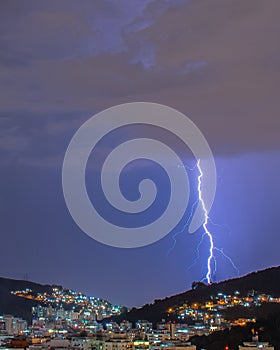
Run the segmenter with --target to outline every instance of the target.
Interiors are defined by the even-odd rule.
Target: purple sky
[[[258,269],[279,264],[279,180],[280,132],[279,103],[280,82],[279,1],[245,0],[186,0],[97,0],[93,1],[51,0],[47,2],[5,0],[0,3],[0,165],[1,177],[0,188],[1,276],[22,278],[27,272],[31,280],[46,283],[57,283],[125,305],[138,305],[188,289],[192,281],[201,279],[205,274],[207,242],[201,246],[201,255],[196,265],[188,269],[195,259],[195,248],[201,237],[201,230],[193,235],[184,232],[178,235],[174,249],[167,255],[175,231],[151,246],[127,250],[108,247],[91,239],[78,228],[67,211],[62,193],[61,180],[61,166],[68,143],[79,126],[96,112],[120,103],[139,101],[157,102],[173,107],[189,116],[205,135],[215,156],[218,176],[217,193],[211,215],[216,223],[225,225],[211,227],[217,246],[233,259],[242,274]],[[222,257],[218,257],[216,280],[237,276],[236,272]]]

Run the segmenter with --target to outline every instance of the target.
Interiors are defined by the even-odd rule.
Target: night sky
[[[204,134],[214,154],[217,170],[217,193],[210,217],[220,226],[209,225],[217,246],[233,259],[241,274],[280,264],[279,251],[280,235],[279,224],[280,116],[280,47],[279,0],[82,0],[47,0],[2,0],[0,4],[0,194],[0,225],[1,239],[0,276],[21,279],[27,274],[30,280],[42,283],[55,283],[127,306],[136,306],[189,289],[193,280],[197,281],[205,277],[208,242],[204,241],[196,264],[192,265],[196,257],[196,247],[202,235],[202,229],[191,235],[182,229],[189,215],[189,210],[175,230],[161,240],[149,246],[135,249],[121,249],[103,245],[84,234],[71,218],[64,201],[61,182],[62,163],[66,149],[73,135],[83,122],[99,111],[121,103],[140,101],[161,103],[177,109],[192,119]],[[239,273],[218,253],[215,281],[236,277]],[[151,175],[157,170],[147,164],[127,169],[127,186],[135,186],[134,179],[147,168]],[[186,153],[184,161],[193,166],[191,155]],[[195,173],[189,173],[191,185],[195,186]],[[180,231],[175,246],[173,235]],[[167,194],[163,183],[162,195]]]

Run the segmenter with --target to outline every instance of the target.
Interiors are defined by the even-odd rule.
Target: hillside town
[[[86,296],[85,294],[68,289],[65,289],[60,286],[52,286],[50,292],[41,293],[37,291],[34,291],[28,288],[18,291],[13,291],[10,293],[19,297],[37,301],[45,305],[49,305],[60,306],[69,307],[73,310],[79,310],[78,314],[84,313],[94,315],[98,321],[104,318],[119,314],[125,309],[120,306],[115,306],[105,300],[98,298],[90,296]],[[40,317],[40,311],[38,315]],[[52,317],[53,315],[52,311],[51,313]]]
[[[119,306],[114,306],[103,300],[53,286],[52,292],[40,294],[29,289],[11,292],[21,298],[32,299],[41,302],[36,306],[32,307],[32,323],[12,315],[0,315],[0,346],[6,348],[55,349],[63,349],[128,350],[143,350],[147,349],[156,350],[162,349],[169,350],[192,350],[197,348],[190,341],[191,337],[198,335],[208,335],[216,331],[230,329],[235,326],[245,326],[249,323],[254,323],[256,319],[239,318],[228,321],[223,315],[223,311],[239,306],[246,308],[257,308],[267,303],[280,303],[280,298],[251,290],[246,296],[241,296],[238,290],[231,294],[218,293],[207,301],[203,303],[195,302],[190,304],[186,303],[168,309],[166,313],[167,318],[155,324],[146,320],[139,320],[135,323],[125,320],[119,323],[113,321],[114,316],[119,315],[123,308]],[[255,339],[255,343],[260,345],[265,349],[274,349],[267,343],[260,343]],[[254,346],[254,341],[250,346]]]

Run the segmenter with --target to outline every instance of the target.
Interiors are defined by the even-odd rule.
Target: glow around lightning
[[[199,201],[202,207],[204,215],[204,218],[203,227],[205,235],[209,238],[210,247],[209,248],[209,255],[207,261],[207,270],[206,279],[208,284],[212,283],[211,282],[211,275],[212,277],[211,268],[212,261],[214,258],[214,253],[213,255],[214,245],[213,238],[207,226],[208,225],[209,217],[202,194],[202,180],[203,174],[202,170],[200,166],[200,159],[198,159],[197,163],[197,167],[199,171],[198,182],[198,191]]]

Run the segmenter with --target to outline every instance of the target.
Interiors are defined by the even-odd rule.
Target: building
[[[124,320],[124,321],[120,323],[120,330],[123,331],[127,331],[131,329],[132,329],[132,323],[128,321]]]
[[[57,338],[56,339],[52,339],[48,341],[44,344],[44,347],[47,347],[49,349],[53,348],[56,349],[69,349],[71,344],[69,340],[65,339],[61,339]]]
[[[104,347],[104,342],[103,340],[99,340],[89,337],[73,337],[71,340],[71,347],[72,349],[87,350],[102,350]]]
[[[3,315],[3,316],[1,319],[1,327],[5,329],[6,334],[11,335],[16,335],[20,334],[26,330],[27,330],[27,321],[24,320],[20,318],[15,317],[11,315]]]
[[[154,325],[150,322],[146,320],[138,320],[136,323],[136,329],[142,330],[143,332],[147,332],[151,330],[152,330],[153,326]]]
[[[176,341],[169,341],[171,342],[167,342],[155,344],[150,346],[150,350],[196,350],[196,346],[188,342],[185,343]]]
[[[267,342],[244,342],[242,346],[241,344],[239,347],[239,350],[247,350],[254,349],[273,350],[275,349],[274,346],[269,345],[269,343]]]
[[[169,329],[170,335],[170,339],[175,339],[175,324],[173,323],[169,323]]]
[[[259,342],[258,334],[253,334],[252,338],[252,342],[244,342],[243,345],[241,345],[239,346],[239,350],[257,349],[272,350],[274,350],[274,347],[272,346],[267,342]]]
[[[157,330],[158,331],[154,331],[147,333],[145,333],[147,340],[151,343],[157,343],[166,341],[170,339],[169,333],[167,331],[163,331]]]
[[[134,345],[132,341],[125,339],[111,339],[109,340],[104,342],[104,350],[132,350],[134,349]]]

